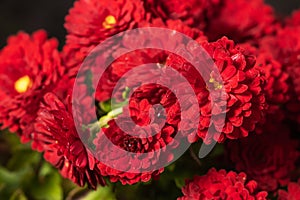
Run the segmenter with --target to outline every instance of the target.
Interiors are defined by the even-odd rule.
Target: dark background
[[[72,7],[74,0],[0,0],[0,45],[1,49],[6,43],[6,39],[9,35],[17,33],[20,29],[30,33],[38,29],[46,29],[50,36],[55,37],[59,39],[61,46],[64,41],[65,29],[63,28],[64,18],[67,13],[69,8]],[[293,10],[300,8],[300,0],[267,0],[266,2],[274,6],[279,16],[282,17],[289,14]]]

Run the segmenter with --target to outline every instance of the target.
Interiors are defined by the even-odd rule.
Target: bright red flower
[[[146,64],[157,63],[158,66],[163,66],[167,58],[170,53],[162,50],[148,49],[141,50],[136,50],[130,53],[124,54],[120,57],[116,58],[113,63],[109,66],[103,74],[98,84],[94,79],[93,83],[98,85],[96,95],[96,99],[99,101],[105,101],[111,98],[111,94],[117,83],[123,76],[126,73],[133,69]],[[164,23],[160,20],[158,20],[153,23],[145,23],[141,26],[148,27],[157,27],[166,28],[177,31],[181,33],[187,37],[189,37],[197,41],[206,41],[206,36],[204,36],[203,32],[197,29],[188,27],[179,20],[169,20]],[[182,45],[182,40],[176,38],[175,41],[172,41],[172,35],[162,32],[157,35],[153,35],[149,42],[157,42],[161,44],[161,48],[165,48],[167,46],[176,47]],[[137,49],[142,46],[141,41],[148,43],[150,38],[139,38],[139,40],[129,41],[124,37],[117,48],[116,47],[117,51],[121,51],[128,48],[133,49]],[[145,77],[148,77],[147,80],[151,80],[158,74],[154,73],[150,73],[145,70],[134,70],[139,75],[136,75],[136,84],[144,82],[139,80],[141,79],[146,80]],[[94,56],[97,58],[92,58],[90,63],[92,74],[100,73],[99,72],[101,68],[96,66],[102,66],[98,62],[103,54],[99,53]],[[128,87],[130,88],[134,85],[126,85],[126,83],[122,83],[123,88]],[[112,49],[111,56],[114,56],[114,53]],[[125,80],[121,80],[124,82]]]
[[[69,58],[67,63],[70,68],[77,64],[82,62],[85,56],[102,41],[120,32],[131,29],[136,28],[139,23],[145,20],[149,20],[150,16],[145,12],[142,1],[138,0],[117,0],[109,1],[87,0],[79,0],[74,3],[74,7],[70,9],[69,13],[66,17],[65,27],[68,33],[66,37],[67,38],[63,53],[65,58]]]
[[[269,191],[273,191],[277,189],[279,185],[284,186],[288,184],[291,173],[295,168],[295,162],[299,157],[299,153],[297,150],[297,141],[290,139],[290,131],[288,127],[278,124],[274,127],[273,120],[269,119],[263,127],[263,134],[259,135],[253,135],[247,138],[228,142],[227,146],[229,158],[234,164],[235,168],[239,171],[246,172],[248,176],[258,182],[258,188]]]
[[[240,173],[238,174],[232,171],[227,173],[225,170],[217,170],[213,168],[208,171],[208,173],[202,176],[195,176],[193,180],[187,181],[185,186],[182,189],[184,196],[177,199],[180,200],[185,200],[208,199],[213,199],[236,200],[262,200],[267,198],[267,192],[263,191],[257,191],[257,183],[252,180],[248,181],[245,173]]]
[[[300,195],[300,178],[297,183],[295,182],[290,182],[288,185],[287,191],[283,190],[279,190],[278,193],[278,200],[295,200],[299,199]]]
[[[210,43],[206,42],[202,43],[203,48],[205,49],[212,58],[220,73],[221,77],[223,80],[223,85],[221,85],[220,80],[215,80],[215,76],[212,72],[208,72],[210,77],[208,86],[203,80],[193,68],[184,60],[172,55],[168,59],[166,65],[185,71],[184,69],[190,69],[184,73],[188,78],[197,94],[200,108],[200,122],[198,134],[198,137],[203,139],[206,137],[208,129],[211,126],[210,121],[212,115],[221,117],[225,114],[222,111],[225,106],[227,106],[226,110],[225,127],[218,127],[219,124],[216,120],[213,124],[215,130],[218,130],[205,141],[205,143],[210,143],[213,139],[219,142],[223,142],[226,138],[231,139],[235,139],[248,136],[248,133],[254,130],[256,124],[263,119],[263,115],[265,108],[264,83],[265,79],[261,68],[255,65],[256,60],[254,56],[246,53],[248,52],[239,47],[235,46],[234,42],[224,37],[216,42]],[[224,87],[226,94],[227,105],[223,106],[223,101],[214,106],[222,109],[214,109],[212,112],[209,95],[219,95],[220,89]],[[210,92],[214,94],[209,94],[207,87],[213,88]]]
[[[98,165],[103,175],[109,176],[112,182],[121,181],[122,184],[133,184],[139,182],[147,182],[152,178],[156,179],[164,169],[150,170],[156,168],[155,166],[159,166],[158,162],[169,163],[173,158],[172,152],[164,152],[166,145],[171,146],[173,150],[179,146],[178,142],[173,139],[177,132],[180,119],[180,109],[176,97],[169,91],[165,88],[160,87],[154,84],[142,86],[136,90],[130,100],[128,109],[124,109],[122,114],[117,117],[120,124],[118,125],[114,119],[108,123],[109,127],[103,128],[103,132],[98,133],[97,137],[94,143],[96,146],[96,152],[111,152],[110,160],[118,167],[123,166],[124,170],[118,170],[101,163]],[[125,153],[114,152],[112,148],[102,139],[106,136],[113,144],[126,151],[135,153],[135,156],[129,156]],[[162,108],[150,109],[155,104],[160,104],[165,108],[166,116],[164,114]],[[143,133],[137,126],[145,126],[151,123],[150,127],[143,129]],[[140,167],[141,172],[137,173],[129,172]],[[130,115],[134,123],[129,123],[130,121],[125,115]],[[101,162],[107,155],[102,156],[98,154]],[[130,133],[140,133],[136,136],[130,135]],[[137,165],[139,162],[143,162],[142,166]],[[121,125],[122,129],[118,126]]]
[[[60,100],[52,93],[47,93],[44,97],[44,99],[40,107],[36,121],[34,125],[34,130],[32,146],[35,149],[44,153],[44,158],[60,171],[62,176],[71,180],[80,186],[84,186],[86,184],[93,189],[97,188],[97,184],[104,185],[105,182],[101,175],[100,170],[97,166],[98,161],[93,156],[89,150],[85,147],[80,137],[79,137],[74,124],[74,120],[72,116],[72,111],[71,102],[67,100],[66,104]]]
[[[300,10],[295,10],[290,17],[286,19],[286,25],[291,26],[299,26],[300,24]]]
[[[207,30],[205,32],[209,39],[213,41],[223,36],[227,36],[237,42],[257,42],[257,40],[263,36],[274,32],[276,29],[274,13],[272,7],[264,3],[263,0],[252,0],[254,1],[241,0],[237,1],[233,0],[225,0],[221,8],[217,14],[209,18],[209,22]]]
[[[31,36],[23,32],[18,33],[16,36],[11,36],[8,40],[8,44],[4,47],[0,53],[0,94],[1,98],[0,103],[0,122],[2,129],[7,128],[12,132],[16,132],[21,135],[21,140],[24,142],[28,141],[31,137],[32,123],[36,116],[36,113],[39,107],[39,103],[43,97],[44,94],[52,89],[61,75],[63,70],[59,53],[57,50],[58,43],[56,39],[47,39],[47,35],[46,32],[41,30],[34,33]]]

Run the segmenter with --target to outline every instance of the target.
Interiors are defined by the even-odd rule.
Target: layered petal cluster
[[[226,138],[230,139],[234,139],[246,137],[249,133],[255,129],[255,125],[264,118],[264,113],[266,106],[264,91],[265,79],[264,75],[260,66],[255,65],[256,61],[255,55],[248,54],[246,50],[235,45],[233,41],[225,37],[213,43],[203,42],[202,46],[212,58],[216,66],[220,73],[222,80],[218,80],[213,71],[207,73],[210,77],[208,83],[204,82],[197,72],[193,71],[193,67],[184,60],[180,59],[173,55],[168,58],[167,65],[179,69],[189,69],[183,73],[188,75],[191,82],[197,94],[200,108],[200,117],[198,137],[204,139],[206,143],[210,143],[213,139],[219,142],[223,142]],[[223,87],[226,97],[226,102],[220,101],[220,103],[212,106],[210,100],[210,95],[218,95]],[[225,114],[225,123],[224,127],[219,125],[218,121],[210,122],[213,115],[215,119],[222,118]],[[216,131],[206,138],[209,126],[213,126]]]
[[[270,117],[263,128],[263,134],[254,136],[254,135],[248,137],[237,141],[231,141],[227,143],[228,156],[234,164],[235,169],[245,172],[252,179],[258,182],[258,187],[263,190],[272,191],[276,190],[280,186],[284,186],[288,184],[292,172],[296,167],[296,162],[299,157],[299,153],[297,149],[298,142],[290,138],[290,131],[288,126],[282,125],[278,125],[274,126],[274,122]]]
[[[207,25],[209,23],[209,19],[219,11],[222,5],[222,1],[218,0],[212,0],[214,1],[206,0],[192,0],[186,1],[174,0],[170,1],[166,0],[144,0],[146,10],[150,10],[153,15],[160,17],[165,20],[171,19],[175,20],[179,19],[183,21],[185,24],[195,28],[204,29]]]
[[[69,13],[66,17],[65,27],[67,31],[66,42],[63,53],[69,67],[81,63],[86,55],[101,42],[107,38],[123,31],[137,28],[137,25],[143,21],[147,21],[151,18],[144,9],[142,0],[116,0],[112,1],[84,0],[75,1],[73,8],[70,9]]]
[[[157,65],[157,69],[163,67],[166,62],[167,58],[171,53],[163,50],[155,49],[139,49],[142,46],[148,43],[155,42],[161,44],[161,49],[173,48],[174,49],[179,48],[184,42],[182,35],[200,42],[206,41],[206,37],[203,32],[197,29],[188,27],[179,20],[169,20],[164,23],[160,20],[154,22],[141,25],[147,27],[156,27],[172,29],[179,33],[175,35],[170,35],[170,32],[164,32],[158,33],[156,30],[156,35],[151,35],[152,38],[142,38],[139,33],[142,35],[143,31],[137,31],[136,36],[140,40],[129,40],[125,36],[121,41],[115,49],[109,50],[109,54],[114,58],[116,51],[123,51],[129,49],[137,49],[137,50],[125,54],[115,59],[111,65],[106,69],[98,83],[94,78],[92,82],[99,86],[96,89],[96,99],[99,101],[105,101],[110,98],[113,90],[118,82],[119,81],[123,83],[120,86],[132,88],[136,85],[143,83],[143,80],[150,80],[159,75],[156,71],[150,73],[146,70],[139,70],[138,67],[149,64]],[[95,52],[90,65],[92,74],[100,73],[98,72],[104,69],[100,67],[99,60],[103,61],[101,52]],[[136,73],[135,83],[128,83],[133,80],[120,79],[127,73]],[[130,70],[134,70],[134,72],[130,72]],[[135,32],[131,33],[135,35]]]
[[[227,36],[237,42],[246,42],[257,43],[259,38],[272,33],[275,32],[277,27],[274,12],[271,6],[265,4],[263,0],[255,0],[250,2],[246,0],[241,0],[237,1],[231,0],[225,0],[219,12],[215,15],[210,18],[207,30],[205,31],[209,39],[213,41],[223,36]]]
[[[129,103],[129,107],[123,109],[123,113],[119,115],[116,119],[109,121],[107,128],[103,128],[103,132],[98,133],[97,137],[94,142],[96,149],[96,157],[100,159],[99,167],[103,175],[109,176],[112,182],[120,181],[124,184],[133,184],[139,182],[146,182],[153,178],[157,178],[162,171],[160,163],[169,163],[173,158],[172,150],[175,150],[178,146],[178,140],[175,141],[174,138],[177,133],[178,127],[180,120],[180,109],[175,95],[167,89],[154,84],[149,85],[144,85],[135,91]],[[117,149],[111,147],[103,138],[107,137],[111,143],[117,147]],[[109,152],[109,158],[103,152]],[[166,150],[167,145],[173,149]],[[160,104],[162,107],[155,107],[156,104]],[[110,166],[105,165],[108,159]],[[142,172],[132,172],[137,169]],[[119,148],[125,151],[118,151]],[[113,164],[117,168],[112,168]],[[129,155],[128,152],[133,153]]]
[[[258,192],[257,187],[257,183],[253,180],[247,180],[247,177],[245,173],[240,173],[238,174],[232,171],[227,173],[225,170],[221,170],[217,171],[216,169],[212,168],[205,175],[199,176],[195,176],[193,180],[187,181],[185,186],[182,189],[184,196],[177,199],[180,200],[203,199],[222,199],[227,200],[231,199],[238,200],[262,200],[267,198],[267,192],[263,191]]]
[[[1,50],[0,55],[0,123],[2,129],[7,128],[12,132],[16,132],[21,136],[21,140],[24,142],[28,141],[31,137],[32,123],[36,116],[36,113],[39,108],[39,103],[45,93],[53,88],[64,70],[61,63],[61,59],[57,49],[58,43],[56,39],[47,39],[47,35],[45,31],[41,30],[35,32],[31,35],[21,32],[14,36],[11,36],[8,40],[8,44]]]
[[[83,186],[86,184],[91,188],[96,188],[98,184],[105,185],[105,182],[100,172],[100,170],[97,166],[98,161],[94,157],[90,151],[86,148],[82,141],[83,135],[79,136],[74,124],[75,122],[72,115],[72,108],[70,100],[63,103],[57,96],[52,93],[46,93],[37,115],[36,121],[34,124],[34,130],[32,148],[44,153],[44,158],[60,171],[62,176],[71,180],[78,185]]]
[[[267,114],[271,114],[267,117],[271,117],[270,115],[274,114],[278,115],[273,119],[275,120],[282,121],[285,117],[283,112],[280,106],[286,104],[290,99],[289,89],[290,90],[289,84],[290,84],[289,75],[284,68],[284,66],[276,59],[274,57],[271,52],[267,51],[263,49],[256,48],[252,46],[247,43],[239,45],[246,49],[248,53],[256,56],[256,66],[261,68],[265,77],[266,81],[264,86],[264,90],[266,98],[266,101],[268,105],[268,109],[266,111]]]
[[[273,57],[281,63],[283,72],[288,73],[288,80],[289,88],[288,86],[289,92],[288,90],[289,101],[284,105],[287,111],[286,118],[300,123],[299,107],[300,95],[300,64],[299,60],[300,46],[300,39],[299,35],[300,31],[300,25],[297,25],[297,15],[295,15],[293,19],[292,17],[289,22],[291,24],[295,23],[293,26],[289,25],[283,28],[278,30],[276,36],[266,37],[261,41],[260,48],[271,53],[272,53]]]
[[[295,182],[291,182],[288,184],[287,191],[286,190],[282,190],[282,189],[278,191],[278,200],[295,200],[299,198],[300,196],[300,181],[299,179],[297,183]]]

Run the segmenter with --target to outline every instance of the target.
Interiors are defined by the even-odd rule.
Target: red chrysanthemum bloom
[[[153,63],[157,63],[158,67],[163,66],[167,58],[170,53],[162,50],[150,49],[144,49],[140,50],[136,50],[130,53],[124,54],[120,57],[116,58],[113,63],[109,66],[103,74],[98,84],[94,79],[93,83],[98,85],[97,90],[95,98],[99,101],[105,101],[111,98],[111,94],[117,83],[123,76],[127,72],[142,65]],[[165,24],[160,20],[158,20],[154,23],[146,23],[141,25],[147,27],[156,27],[167,28],[178,32],[197,41],[201,42],[206,41],[206,37],[203,32],[197,29],[188,27],[179,20],[167,20]],[[175,41],[172,41],[172,35],[167,34],[170,32],[163,32],[163,31],[157,35],[153,35],[150,42],[155,42],[160,43],[163,50],[167,45],[174,47],[182,45],[181,42],[184,41],[179,39],[177,34]],[[137,49],[144,44],[141,44],[141,41],[148,43],[150,38],[143,38],[138,40],[130,41],[126,40],[125,36],[122,41],[116,49],[120,51],[128,48]],[[148,76],[148,80],[152,80],[158,74],[154,73],[150,73],[144,70],[135,70],[135,73],[140,73],[136,77],[136,84],[141,83],[140,79],[147,80],[144,78]],[[91,64],[88,65],[93,67],[91,68],[92,74],[96,74],[101,68],[96,66],[103,66],[97,63],[101,59],[102,53],[96,53],[94,57],[92,55]],[[127,85],[124,83],[120,86],[132,88],[130,87],[134,85]],[[114,56],[113,50],[110,56]]]
[[[264,88],[266,95],[266,100],[269,106],[267,112],[269,112],[273,110],[277,110],[279,106],[285,103],[289,100],[288,90],[289,90],[288,80],[289,76],[283,69],[283,66],[276,60],[273,57],[270,53],[264,52],[259,52],[257,56],[257,60],[256,65],[262,67],[266,78],[266,84]]]
[[[71,180],[78,185],[83,186],[86,184],[93,189],[97,188],[97,184],[104,185],[105,182],[97,165],[98,161],[93,156],[89,150],[85,147],[75,128],[72,112],[71,102],[67,100],[67,105],[57,98],[57,96],[52,93],[47,93],[44,97],[43,101],[40,106],[36,120],[34,124],[34,130],[32,146],[35,149],[44,153],[44,158],[59,170],[62,176]],[[81,118],[85,118],[83,114]]]
[[[155,16],[161,17],[165,21],[169,19],[177,20],[178,19],[182,20],[186,25],[193,27],[202,29],[206,27],[207,23],[209,23],[208,19],[212,16],[216,14],[220,9],[223,1],[217,0],[191,0],[187,1],[173,0],[144,0],[145,4],[146,10],[150,10],[151,13]]]
[[[141,84],[147,76],[149,81],[156,76],[156,73],[150,73],[144,70],[135,70],[136,76],[136,80],[132,83],[127,84],[128,80],[124,79],[125,78],[121,79],[124,75],[128,71],[140,66],[140,65],[152,63],[159,63],[161,58],[165,57],[164,53],[160,51],[160,53],[150,50],[138,50],[124,55],[114,61],[106,70],[103,74],[98,83],[95,82],[98,80],[93,80],[94,84],[97,85],[95,97],[97,101],[104,101],[108,100],[112,97],[112,93],[114,89],[120,91],[124,91],[126,87],[131,88],[134,86]],[[96,71],[101,69],[94,67],[91,69],[92,73],[99,73]],[[120,88],[116,88],[117,81],[121,81],[121,84],[119,83]],[[121,93],[116,95],[121,96]],[[97,66],[96,64],[93,65]]]
[[[268,120],[263,128],[263,134],[259,135],[253,135],[249,137],[235,141],[231,141],[227,143],[228,156],[233,163],[234,163],[236,170],[245,172],[252,179],[258,182],[258,187],[264,190],[273,191],[277,189],[279,185],[283,186],[288,184],[291,173],[295,168],[295,163],[299,157],[299,153],[297,150],[297,141],[291,139],[289,128],[283,125],[274,125],[272,120]]]
[[[290,182],[288,185],[287,191],[283,190],[279,190],[278,193],[278,200],[295,200],[299,199],[300,195],[300,178],[297,183],[295,182]]]
[[[217,170],[213,168],[208,171],[208,173],[202,176],[195,176],[193,180],[187,181],[185,186],[182,189],[184,196],[177,199],[180,200],[185,200],[208,199],[213,199],[236,200],[262,200],[267,198],[267,192],[263,191],[257,192],[257,184],[254,180],[247,181],[247,177],[245,173],[240,173],[238,174],[232,171],[227,173],[225,170]]]
[[[210,143],[212,139],[222,142],[227,138],[232,139],[242,138],[248,136],[248,133],[254,130],[256,124],[263,119],[263,113],[265,109],[264,82],[264,78],[261,68],[255,65],[256,60],[253,55],[249,55],[241,48],[235,46],[234,42],[225,37],[213,43],[202,42],[203,49],[204,48],[212,58],[220,73],[223,82],[223,86],[220,80],[216,80],[213,72],[208,72],[210,77],[209,82],[206,84],[201,77],[197,76],[197,72],[193,71],[189,64],[184,60],[172,55],[167,59],[167,65],[178,69],[182,68],[189,69],[186,73],[190,80],[194,80],[193,87],[197,94],[200,108],[200,122],[198,134],[199,138],[206,139],[205,143]],[[223,106],[223,101],[218,105],[213,105],[218,108],[221,108],[212,110],[209,96],[214,94],[209,94],[207,87],[212,88],[211,93],[218,95],[219,90],[224,87],[226,94],[227,105]],[[226,113],[225,123],[224,127],[219,127],[217,121],[213,122],[214,129],[218,130],[207,138],[206,137],[208,129],[211,126],[210,121],[212,115],[221,117],[224,116],[223,110],[224,106],[227,106]]]
[[[199,42],[203,42],[207,40],[207,38],[204,33],[200,30],[196,28],[191,28],[191,27],[184,24],[183,21],[179,20],[167,20],[166,23],[166,28],[177,31]]]
[[[272,53],[265,50],[256,49],[256,48],[246,43],[247,44],[240,44],[243,48],[247,49],[248,53],[256,56],[256,65],[262,69],[265,76],[266,82],[264,88],[266,99],[268,105],[268,109],[266,111],[267,114],[275,114],[278,121],[282,121],[284,118],[284,114],[280,107],[288,101],[290,97],[289,92],[289,74],[284,70],[284,66],[273,57]],[[267,116],[270,117],[270,115]]]
[[[159,166],[159,162],[169,163],[174,157],[172,152],[164,152],[166,145],[171,146],[175,151],[178,146],[178,141],[174,141],[174,137],[177,133],[178,125],[180,121],[180,109],[176,97],[167,89],[154,84],[142,86],[135,91],[129,102],[129,107],[124,109],[122,114],[117,117],[119,125],[114,119],[108,122],[109,127],[103,128],[103,132],[100,132],[94,142],[96,146],[96,155],[100,151],[101,155],[98,154],[100,162],[98,165],[103,175],[109,176],[112,182],[120,181],[124,184],[133,184],[141,181],[146,182],[152,178],[156,179],[164,169],[156,169],[155,166]],[[106,156],[101,152],[111,152],[109,159],[118,167],[123,166],[123,170],[115,169],[110,166],[104,165],[103,160]],[[116,152],[102,139],[106,137],[116,146],[126,151],[122,153]],[[154,104],[159,104],[164,107],[166,115],[160,107],[150,109]],[[145,126],[151,123],[150,127],[140,130],[139,126]],[[125,154],[127,151],[134,153],[134,156]],[[139,168],[140,173],[133,173],[132,171]],[[134,123],[130,123],[131,120],[125,116],[131,116]],[[130,135],[130,133],[140,133],[136,136]],[[141,161],[143,166],[137,165]],[[121,125],[122,129],[118,126]]]
[[[0,122],[2,129],[7,128],[12,132],[16,132],[21,135],[21,139],[24,143],[29,140],[32,129],[32,121],[36,118],[36,113],[39,107],[39,103],[45,93],[51,90],[61,75],[63,70],[59,53],[57,50],[58,43],[56,39],[47,39],[47,35],[46,32],[41,30],[34,33],[31,36],[23,32],[18,33],[16,36],[11,36],[8,40],[8,44],[0,51],[0,94],[1,98],[0,103]]]
[[[79,0],[74,3],[74,7],[70,9],[69,13],[66,17],[65,28],[67,29],[66,44],[64,48],[63,53],[66,58],[68,66],[72,67],[77,64],[82,62],[85,56],[102,41],[120,32],[131,29],[137,28],[138,23],[149,20],[150,16],[145,12],[142,0],[117,0],[109,1],[87,0]]]
[[[291,16],[292,17],[287,18],[286,21],[286,25],[291,26],[299,26],[300,24],[300,10],[297,10],[293,12]]]
[[[210,18],[207,30],[205,32],[210,40],[214,41],[222,36],[226,36],[233,40],[237,42],[257,42],[258,39],[263,36],[272,33],[276,30],[275,19],[273,10],[271,6],[267,5],[261,0],[252,0],[254,1],[241,0],[237,1],[233,0],[225,0],[224,4],[216,15]]]
[[[284,105],[287,111],[286,116],[290,119],[294,121],[300,122],[300,117],[299,113],[300,109],[299,107],[300,95],[300,64],[299,60],[300,48],[300,36],[299,38],[300,30],[300,26],[288,26],[278,30],[277,34],[275,36],[267,37],[262,40],[260,44],[260,49],[272,53],[273,57],[281,63],[283,72],[288,74],[289,76],[288,82],[289,86],[289,90],[288,95],[290,100]]]
[[[277,39],[279,51],[280,51],[278,57],[285,67],[286,70],[289,74],[290,75],[293,86],[292,88],[296,95],[300,102],[300,62],[299,58],[300,52],[300,24],[299,26],[291,27],[287,27],[281,30],[278,34],[276,39]]]

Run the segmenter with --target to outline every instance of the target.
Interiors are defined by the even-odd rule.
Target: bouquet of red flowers
[[[273,8],[260,0],[249,1],[243,0],[190,0],[186,1],[170,0],[77,0],[65,18],[66,40],[62,50],[58,50],[58,41],[54,38],[48,38],[45,30],[39,30],[31,34],[21,32],[8,38],[7,44],[0,52],[0,127],[12,147],[11,154],[0,169],[0,197],[15,199],[173,199],[183,200],[214,199],[300,199],[299,143],[300,121],[300,12],[295,12],[284,20],[277,18]],[[13,139],[16,134],[21,143]]]

